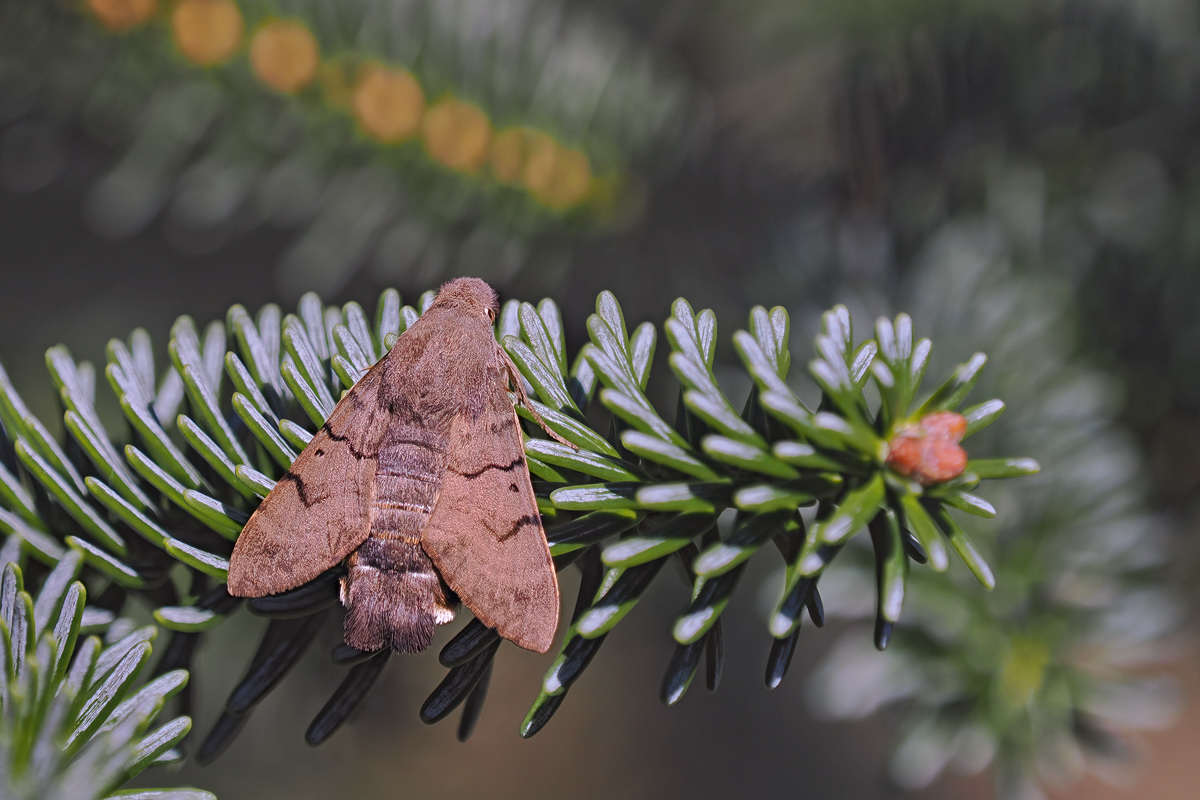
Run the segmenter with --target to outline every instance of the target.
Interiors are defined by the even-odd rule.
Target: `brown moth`
[[[545,653],[551,645],[559,616],[558,585],[526,464],[518,418],[506,390],[511,382],[520,402],[528,404],[517,369],[495,339],[493,325],[498,309],[497,293],[480,279],[462,278],[446,283],[427,312],[400,337],[393,348],[339,402],[323,426],[250,518],[237,540],[228,572],[228,590],[236,597],[260,597],[292,589],[344,561],[348,568],[341,585],[346,643],[367,652],[389,647],[400,652],[417,652],[429,647],[436,626],[453,620],[460,599],[484,623],[523,648]]]

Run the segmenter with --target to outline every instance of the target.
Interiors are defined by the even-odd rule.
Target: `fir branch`
[[[718,684],[722,654],[721,616],[749,559],[771,541],[786,558],[787,579],[768,629],[777,642],[767,666],[768,686],[779,685],[794,649],[804,607],[821,624],[820,580],[825,569],[860,528],[870,527],[878,566],[877,646],[884,648],[900,612],[910,558],[946,570],[949,544],[989,589],[992,574],[946,507],[991,516],[991,507],[968,492],[985,477],[1008,477],[1037,471],[1030,459],[972,462],[950,481],[900,467],[896,442],[963,401],[979,374],[981,355],[961,366],[919,406],[915,402],[931,346],[912,340],[910,319],[878,320],[875,339],[855,344],[849,313],[839,306],[825,315],[810,370],[824,392],[817,412],[808,411],[786,384],[790,361],[787,312],[756,308],[733,344],[755,386],[739,414],[712,373],[717,331],[715,315],[677,300],[664,326],[671,352],[667,360],[680,385],[674,422],[667,423],[646,396],[657,339],[656,327],[644,322],[630,333],[615,297],[604,291],[587,323],[590,342],[568,360],[561,317],[554,302],[505,304],[496,335],[517,364],[548,427],[579,450],[545,438],[537,424],[525,423],[527,457],[556,566],[580,565],[584,578],[571,624],[521,732],[530,737],[547,722],[600,647],[672,556],[680,557],[694,578],[693,602],[672,628],[677,647],[663,681],[663,702],[678,702],[706,654],[710,689]],[[106,374],[131,428],[123,459],[94,411],[94,370],[55,347],[46,358],[64,405],[68,436],[65,447],[49,436],[0,373],[0,416],[21,465],[3,481],[12,513],[0,518],[34,556],[54,563],[64,551],[60,539],[116,588],[146,596],[184,664],[198,637],[242,604],[208,579],[224,580],[229,552],[244,522],[348,388],[378,360],[434,298],[428,291],[413,308],[391,289],[381,295],[372,318],[356,303],[326,308],[310,293],[290,315],[268,304],[253,318],[240,305],[201,332],[189,317],[181,317],[171,330],[170,366],[160,379],[145,332],[109,344]],[[251,612],[273,618],[258,652],[198,755],[202,763],[217,756],[305,650],[336,600],[340,567],[289,593],[247,601]],[[479,713],[499,639],[473,620],[443,650],[439,658],[451,671],[422,707],[421,718],[433,723],[466,701],[460,736],[468,736]],[[310,744],[326,739],[365,696],[389,656],[341,647],[333,655],[351,671],[308,730]],[[995,418],[1003,404],[991,401],[967,410],[962,433],[971,434]],[[191,573],[192,591],[179,599],[165,576],[175,562]],[[587,420],[594,400],[607,411],[609,434],[601,435]],[[731,534],[721,540],[716,518],[728,509],[735,513]],[[873,410],[863,392],[867,380],[875,380],[883,403]],[[798,509],[817,504],[816,521],[807,526]]]
[[[158,676],[137,688],[138,679],[151,654],[151,644],[157,632],[153,625],[135,630],[131,621],[85,606],[86,590],[76,578],[84,562],[78,550],[66,549],[45,577],[35,598],[26,591],[20,565],[22,536],[10,536],[0,553],[4,567],[0,580],[0,751],[5,797],[86,800],[107,796],[150,766],[178,762],[183,756],[177,746],[191,729],[191,719],[184,715],[149,730],[165,703],[187,686],[188,671],[161,666]],[[215,800],[210,793],[195,790],[138,790],[148,800]],[[91,635],[80,642],[80,634],[105,633],[104,639]]]
[[[1163,522],[1145,513],[1142,492],[1130,486],[1142,469],[1138,455],[1122,440],[1111,411],[1095,398],[1105,395],[1104,377],[1075,361],[1068,313],[1056,298],[1065,290],[1043,274],[1037,280],[1011,272],[1005,261],[1009,246],[997,227],[958,221],[938,233],[915,276],[914,302],[931,331],[994,352],[995,364],[980,386],[1005,391],[1015,410],[983,435],[982,449],[1017,446],[1035,451],[1048,469],[1017,492],[1000,490],[991,494],[1006,517],[983,539],[999,588],[993,595],[964,594],[965,574],[914,571],[910,577],[911,603],[894,647],[882,656],[861,645],[862,630],[853,630],[836,645],[811,678],[808,693],[812,709],[824,717],[861,717],[893,702],[899,706],[900,732],[889,770],[897,782],[909,789],[922,788],[947,769],[973,774],[993,765],[997,796],[1003,800],[1042,796],[1038,783],[1060,784],[1129,755],[1128,734],[1168,723],[1178,706],[1178,691],[1170,679],[1148,671],[1168,653],[1181,621],[1178,605],[1157,579],[1169,555]],[[875,609],[860,601],[878,570],[868,548],[848,548],[826,581],[831,612],[847,618],[869,618]],[[981,475],[1008,468],[1006,461],[973,462]],[[981,420],[993,418],[995,406],[983,404],[974,415]],[[966,526],[974,535],[984,533],[967,518]]]

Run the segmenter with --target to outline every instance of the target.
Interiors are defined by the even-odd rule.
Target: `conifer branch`
[[[59,549],[60,555],[48,573],[36,566],[30,571],[43,573],[36,597],[26,591],[20,565],[22,536],[12,535],[0,551],[4,567],[0,577],[0,755],[4,796],[15,798],[68,798],[86,800],[104,798],[150,766],[174,763],[184,758],[177,746],[191,729],[191,717],[181,715],[149,731],[166,702],[187,688],[188,672],[164,660],[155,677],[138,687],[140,674],[148,662],[157,630],[153,625],[137,629],[129,619],[115,619],[112,613],[85,606],[86,590],[77,578],[84,561],[78,549]],[[138,790],[148,800],[214,800],[213,795],[198,790]]]
[[[982,479],[1032,474],[1038,466],[1028,459],[966,461],[939,479],[921,458],[909,464],[899,454],[939,418],[962,420],[958,438],[984,428],[1004,409],[995,399],[953,415],[976,382],[985,358],[977,354],[918,404],[931,344],[913,340],[908,316],[878,320],[874,339],[855,343],[849,312],[839,306],[826,314],[809,370],[822,390],[821,406],[810,412],[789,388],[789,320],[783,308],[752,310],[748,330],[734,332],[733,343],[754,387],[739,413],[713,374],[716,316],[677,300],[664,327],[671,352],[667,361],[680,386],[674,421],[667,422],[646,396],[658,334],[649,322],[629,331],[616,298],[604,291],[587,323],[590,342],[569,360],[561,317],[554,302],[505,304],[496,333],[529,385],[534,408],[551,430],[575,447],[551,440],[524,407],[527,460],[557,568],[576,562],[585,574],[572,622],[520,732],[530,737],[547,722],[604,641],[674,555],[694,576],[693,601],[671,631],[678,646],[663,681],[662,701],[678,702],[706,653],[710,689],[718,684],[723,650],[721,616],[749,559],[770,542],[783,554],[788,576],[767,630],[776,641],[767,666],[767,685],[778,686],[794,651],[802,612],[824,621],[818,584],[826,568],[859,530],[869,527],[877,562],[876,646],[886,648],[901,609],[910,560],[945,571],[952,548],[986,589],[994,585],[990,570],[948,508],[990,518],[995,510],[970,492]],[[170,330],[169,366],[160,378],[147,334],[109,342],[106,375],[130,426],[131,440],[119,448],[94,409],[94,369],[57,346],[46,357],[64,408],[66,443],[53,439],[0,374],[0,415],[19,467],[0,473],[9,511],[0,521],[33,557],[55,564],[67,547],[121,592],[142,594],[181,654],[243,604],[223,589],[231,546],[249,515],[332,410],[337,398],[371,367],[433,300],[429,291],[413,307],[391,289],[380,296],[373,317],[356,303],[327,308],[310,293],[291,315],[270,304],[253,317],[240,305],[202,331],[183,316]],[[337,602],[338,567],[294,591],[246,602],[251,612],[273,618],[257,654],[199,753],[201,762],[215,758],[303,652]],[[500,640],[474,620],[444,648],[439,658],[451,671],[420,711],[426,722],[435,722],[466,701],[461,737],[473,729]],[[340,646],[333,657],[352,669],[307,733],[313,745],[327,738],[366,695],[389,656]],[[174,563],[191,574],[192,590],[180,599],[166,576]],[[721,539],[716,520],[726,510],[734,514],[731,532]],[[863,391],[874,380],[882,402],[874,409]],[[597,413],[607,417],[607,436],[590,426]],[[798,509],[813,506],[817,516],[807,521]]]

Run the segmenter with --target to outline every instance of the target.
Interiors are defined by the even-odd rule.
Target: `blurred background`
[[[407,303],[454,275],[480,275],[509,297],[557,300],[575,353],[598,290],[613,290],[631,322],[663,321],[677,295],[718,314],[728,393],[738,404],[748,387],[727,340],[756,303],[790,311],[794,363],[806,364],[822,309],[847,303],[865,339],[877,314],[912,313],[917,334],[934,338],[934,377],[981,349],[991,358],[974,400],[1003,397],[1009,412],[971,444],[972,455],[1035,456],[1041,475],[990,491],[1000,516],[973,529],[997,571],[998,590],[986,596],[964,574],[916,570],[905,620],[886,655],[875,652],[864,620],[874,612],[869,550],[850,551],[822,586],[833,623],[805,633],[790,677],[774,692],[762,687],[770,591],[782,577],[755,561],[726,617],[727,669],[718,693],[695,690],[676,708],[660,706],[656,689],[670,652],[669,621],[687,605],[688,586],[666,574],[603,651],[545,732],[526,742],[515,733],[550,659],[506,648],[475,738],[458,745],[450,723],[426,729],[415,712],[442,674],[432,655],[394,659],[366,705],[327,745],[307,750],[302,733],[339,678],[326,654],[339,635],[333,626],[216,764],[146,781],[190,783],[227,798],[464,796],[953,798],[1191,797],[1200,774],[1200,714],[1184,702],[1200,682],[1190,631],[1200,607],[1194,584],[1200,484],[1200,4],[1194,0],[609,0],[0,0],[0,360],[35,412],[50,424],[58,416],[43,352],[61,341],[79,358],[103,365],[105,342],[142,325],[162,350],[176,316],[221,320],[230,304],[294,306],[304,291],[369,306],[383,287],[398,287]],[[207,732],[265,625],[243,613],[206,640],[194,676],[199,734]],[[101,391],[98,404],[110,431],[125,427],[115,400]],[[664,377],[650,393],[668,409],[676,387]]]

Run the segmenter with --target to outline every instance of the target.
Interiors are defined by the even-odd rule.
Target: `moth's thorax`
[[[484,314],[478,314],[438,302],[402,336],[388,356],[380,394],[394,422],[446,433],[451,418],[460,413],[474,413],[497,386],[503,386],[502,364],[490,319]]]

